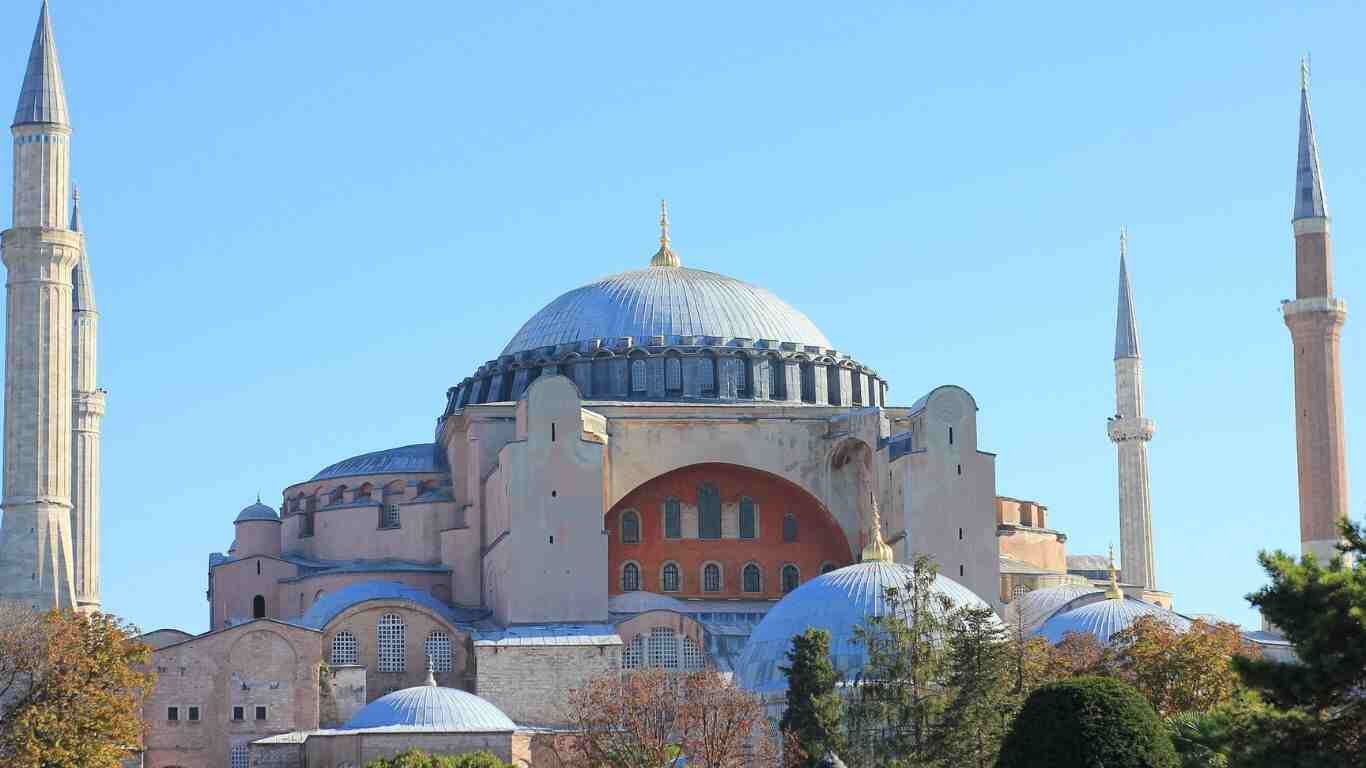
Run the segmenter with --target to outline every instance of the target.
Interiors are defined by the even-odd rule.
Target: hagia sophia
[[[207,557],[208,632],[196,635],[169,628],[147,633],[158,682],[144,699],[145,741],[131,764],[148,768],[347,767],[415,745],[448,753],[485,749],[521,765],[551,765],[546,737],[564,722],[567,691],[613,669],[714,667],[777,708],[786,682],[778,669],[791,636],[812,625],[831,629],[836,667],[850,673],[863,665],[853,627],[885,609],[884,588],[901,584],[915,555],[931,555],[940,570],[935,588],[957,605],[981,605],[1051,641],[1078,630],[1107,639],[1144,614],[1189,627],[1159,583],[1149,496],[1148,448],[1156,423],[1144,410],[1141,345],[1124,235],[1120,237],[1114,370],[1117,405],[1103,427],[1116,448],[1119,557],[1066,553],[1066,535],[1042,503],[999,495],[995,455],[977,441],[979,405],[968,390],[948,382],[898,406],[872,360],[857,358],[798,309],[758,285],[691,266],[706,260],[673,245],[667,209],[661,206],[659,243],[641,249],[640,268],[590,281],[551,300],[445,393],[432,435],[337,462],[222,519],[225,551]],[[14,225],[2,235],[7,285],[3,527],[0,531],[0,596],[44,608],[99,610],[99,437],[106,396],[96,382],[97,315],[92,270],[68,167],[71,126],[48,5],[43,3],[14,121]],[[1293,339],[1303,551],[1331,552],[1334,521],[1347,514],[1338,338],[1347,310],[1332,294],[1329,228],[1305,77],[1301,82],[1300,157],[1294,218],[1297,297],[1282,310]],[[1279,654],[1286,646],[1273,633],[1249,630],[1248,638]]]

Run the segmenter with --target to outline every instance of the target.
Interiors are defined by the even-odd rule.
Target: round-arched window
[[[757,593],[762,590],[761,581],[761,572],[759,566],[751,562],[743,568],[743,591],[749,593]]]
[[[719,592],[721,589],[721,571],[720,566],[714,563],[709,563],[704,566],[703,573],[703,588],[705,592]]]
[[[627,510],[622,513],[621,518],[621,538],[623,543],[640,543],[640,522],[638,514],[633,510]]]
[[[782,588],[784,593],[790,592],[796,589],[799,584],[800,577],[798,569],[796,565],[788,564],[783,567],[781,572],[782,578]]]
[[[665,592],[678,592],[680,589],[680,571],[677,564],[671,562],[664,565],[662,572],[662,590]]]
[[[640,580],[640,571],[639,566],[634,563],[627,563],[623,568],[621,577],[622,589],[624,592],[637,591],[641,589]]]

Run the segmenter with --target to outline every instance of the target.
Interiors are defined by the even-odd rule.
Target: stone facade
[[[476,641],[475,645],[475,693],[497,706],[517,723],[527,725],[547,725],[566,722],[567,695],[570,690],[584,685],[592,678],[621,669],[621,642],[591,645],[502,645]]]

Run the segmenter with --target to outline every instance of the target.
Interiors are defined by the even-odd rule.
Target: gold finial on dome
[[[861,555],[861,562],[880,562],[891,563],[895,561],[891,547],[886,544],[882,536],[880,515],[875,492],[869,491],[871,517],[869,529],[867,533],[868,542],[863,549]]]
[[[437,686],[434,671],[434,660],[431,654],[427,654],[427,659],[426,678],[424,682],[424,686],[435,687]]]
[[[678,257],[670,248],[669,227],[667,204],[666,200],[661,200],[660,207],[661,212],[660,217],[660,247],[651,262],[651,267],[680,267],[681,263]]]
[[[1114,556],[1113,543],[1109,547],[1109,584],[1105,593],[1106,598],[1111,599],[1123,599],[1124,595],[1118,584]]]

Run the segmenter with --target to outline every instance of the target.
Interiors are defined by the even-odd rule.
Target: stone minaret
[[[100,446],[101,424],[105,409],[105,393],[96,386],[98,318],[94,297],[93,278],[85,246],[79,207],[79,188],[73,192],[71,230],[82,235],[80,257],[72,273],[73,293],[73,333],[72,356],[73,409],[72,458],[72,525],[75,590],[78,606],[84,610],[98,610],[100,606],[99,560],[100,552]]]
[[[1301,542],[1302,554],[1314,553],[1322,562],[1336,555],[1337,522],[1348,515],[1348,487],[1339,346],[1340,332],[1348,314],[1345,302],[1333,296],[1330,220],[1325,201],[1315,134],[1309,104],[1307,62],[1301,62],[1299,141],[1293,220],[1296,261],[1296,300],[1283,302],[1283,316],[1292,336]]]
[[[13,223],[0,237],[7,276],[5,390],[3,461],[3,528],[0,532],[0,596],[21,600],[36,607],[70,609],[76,606],[71,528],[72,348],[72,271],[80,258],[82,237],[68,227],[70,129],[61,73],[46,4],[44,0],[12,128],[14,140]]]
[[[1121,231],[1119,289],[1115,348],[1116,414],[1108,420],[1107,429],[1110,440],[1117,445],[1122,582],[1152,590],[1156,590],[1156,572],[1152,532],[1147,445],[1155,430],[1155,423],[1144,416],[1141,359],[1138,330],[1133,307],[1127,270],[1127,233]]]

